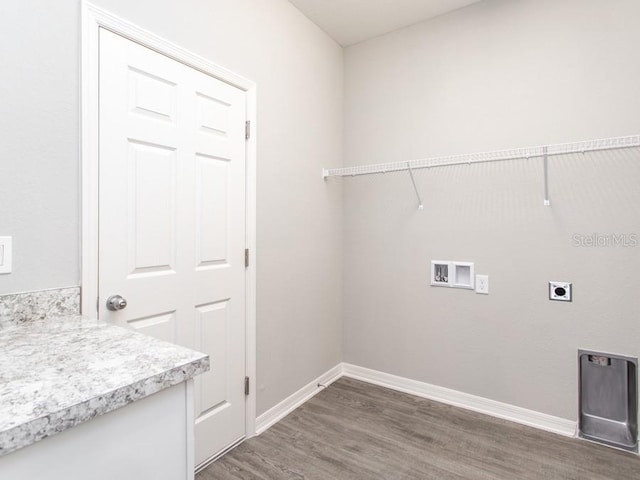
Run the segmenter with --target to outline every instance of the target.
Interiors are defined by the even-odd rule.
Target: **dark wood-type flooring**
[[[261,435],[245,442],[197,475],[196,480],[256,479],[373,480],[410,479],[441,480],[538,480],[542,479],[603,480],[640,480],[640,457],[577,439],[568,438],[350,379],[342,378],[316,396]]]

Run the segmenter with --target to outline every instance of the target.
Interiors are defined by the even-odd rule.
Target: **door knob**
[[[106,304],[107,309],[111,311],[118,311],[126,308],[127,304],[126,299],[119,295],[112,295],[107,299]]]

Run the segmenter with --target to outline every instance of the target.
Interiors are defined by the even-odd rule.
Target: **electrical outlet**
[[[7,274],[12,272],[12,237],[0,237],[0,274]]]
[[[559,301],[572,302],[572,284],[569,282],[559,282],[549,281],[549,300]]]
[[[476,275],[475,278],[475,289],[476,293],[481,294],[488,294],[489,292],[489,279],[488,275]]]

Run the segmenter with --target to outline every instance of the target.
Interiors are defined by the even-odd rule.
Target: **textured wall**
[[[13,236],[13,274],[0,275],[0,294],[78,285],[80,275],[79,254],[79,147],[78,118],[79,6],[77,1],[47,2],[43,0],[30,0],[23,2],[1,2],[0,10],[0,106],[0,235]]]
[[[640,333],[638,283],[640,279],[640,247],[575,247],[574,234],[637,234],[640,241],[640,150],[552,158],[550,169],[551,207],[544,207],[541,160],[455,167],[415,172],[426,210],[420,211],[407,173],[343,179],[345,206],[344,281],[345,361],[570,419],[577,417],[577,351],[579,347],[638,355]],[[640,133],[640,63],[638,59],[640,4],[634,0],[603,2],[596,0],[488,0],[456,12],[346,49],[345,61],[345,163],[365,164]],[[429,286],[429,264],[432,259],[475,261],[476,272],[490,275],[490,295]],[[572,281],[576,292],[573,304],[547,301],[548,280]]]

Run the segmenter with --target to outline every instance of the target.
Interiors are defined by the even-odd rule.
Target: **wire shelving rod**
[[[548,157],[567,154],[640,147],[640,134],[631,136],[617,137],[569,143],[556,144],[532,147],[527,147],[467,154],[436,157],[406,161],[328,169],[323,169],[323,178],[356,176],[404,171],[410,167],[414,170],[426,168],[433,168],[457,165],[492,162],[544,157],[544,149],[546,148]]]
[[[468,165],[476,163],[485,163],[537,158],[543,158],[545,199],[543,205],[550,206],[548,181],[549,175],[549,158],[553,156],[640,147],[640,135],[624,136],[590,140],[577,142],[545,145],[492,151],[459,155],[443,156],[405,161],[328,169],[323,169],[323,178],[336,177],[350,177],[404,171],[409,172],[419,203],[419,209],[423,209],[423,204],[419,194],[413,174],[414,170],[460,165]]]

